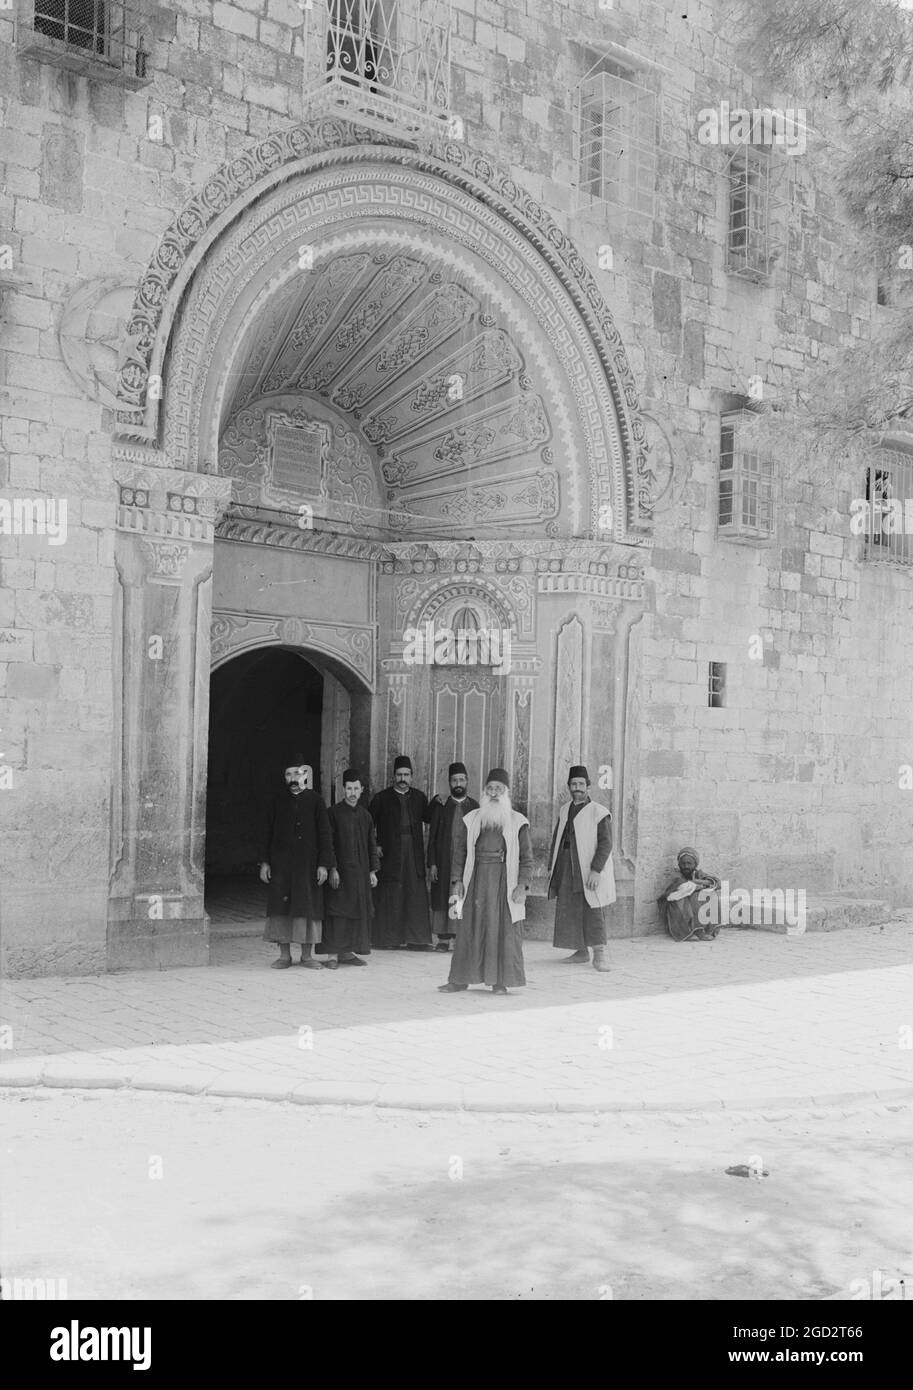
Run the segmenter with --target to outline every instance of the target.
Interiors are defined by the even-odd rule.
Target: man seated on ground
[[[699,857],[694,847],[683,847],[676,858],[679,872],[657,899],[661,922],[675,941],[715,939],[719,931],[719,902],[718,891],[721,885],[719,878],[698,869]]]

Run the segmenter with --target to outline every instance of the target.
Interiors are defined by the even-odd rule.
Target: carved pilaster
[[[582,755],[584,722],[583,717],[583,672],[585,645],[585,633],[583,625],[576,615],[562,623],[557,636],[555,665],[554,704],[554,740],[551,796],[552,804],[557,807],[567,798],[567,767],[580,761]]]
[[[108,964],[113,967],[207,962],[208,925],[203,906],[205,792],[209,686],[209,640],[214,516],[229,495],[226,480],[195,476],[149,462],[148,455],[125,458],[122,451],[115,464],[118,504],[115,556],[117,582],[116,676],[118,685],[112,826],[113,862],[108,924]]]
[[[407,703],[412,673],[400,662],[385,661],[383,665],[385,694],[384,706],[385,726],[382,744],[382,762],[374,767],[374,782],[376,787],[385,787],[395,757],[403,751],[406,729]]]
[[[528,669],[521,673],[513,673],[509,678],[509,731],[508,735],[509,765],[512,773],[514,806],[529,815],[531,737],[532,728],[534,688],[541,663],[537,661],[524,663]]]

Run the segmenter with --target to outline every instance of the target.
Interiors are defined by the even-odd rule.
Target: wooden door
[[[469,792],[478,801],[484,778],[492,766],[504,766],[505,679],[486,668],[435,667],[432,675],[431,708],[431,729],[432,747],[429,762],[434,771],[434,784],[428,791],[448,794],[448,767],[451,762],[462,761],[467,768]]]

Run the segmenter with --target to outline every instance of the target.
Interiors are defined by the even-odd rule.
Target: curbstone
[[[463,1109],[463,1088],[456,1084],[442,1084],[437,1087],[392,1083],[382,1085],[375,1103],[378,1107],[424,1110],[444,1110],[453,1111]]]
[[[41,1085],[46,1059],[39,1057],[33,1057],[4,1063],[0,1067],[0,1087],[32,1087]]]
[[[289,1078],[281,1079],[255,1073],[226,1073],[206,1086],[205,1095],[212,1096],[247,1098],[281,1101],[289,1099],[295,1083]]]
[[[467,1086],[463,1088],[463,1109],[470,1111],[515,1113],[546,1113],[555,1112],[557,1107],[555,1099],[540,1092],[522,1092],[514,1088]]]
[[[344,1105],[375,1105],[381,1087],[376,1083],[350,1082],[351,1081],[324,1082],[312,1081],[300,1084],[292,1089],[288,1098],[292,1101],[299,1104]]]
[[[66,1087],[74,1089],[118,1089],[129,1084],[130,1074],[111,1062],[91,1056],[65,1056],[47,1059],[42,1072],[42,1084],[49,1087]]]
[[[190,1094],[199,1094],[205,1092],[210,1085],[216,1081],[219,1073],[206,1069],[173,1069],[160,1065],[156,1065],[141,1069],[135,1073],[130,1084],[133,1089]]]

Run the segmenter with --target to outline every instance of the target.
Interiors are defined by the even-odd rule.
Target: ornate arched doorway
[[[453,754],[467,753],[479,772],[494,755],[509,762],[540,839],[562,787],[561,761],[572,746],[599,765],[619,763],[627,706],[628,636],[642,600],[641,551],[650,515],[647,470],[633,378],[607,308],[567,237],[510,180],[457,145],[426,152],[385,143],[339,121],[276,135],[214,178],[167,232],[138,294],[121,371],[120,540],[128,589],[156,566],[176,565],[194,597],[181,629],[162,593],[130,598],[145,624],[166,628],[172,655],[170,721],[196,756],[177,780],[190,847],[173,903],[186,938],[206,939],[201,894],[207,700],[201,689],[224,632],[316,650],[357,677],[367,694],[361,746],[373,785],[383,785],[395,752],[411,753],[418,782],[432,790]],[[410,642],[410,629],[453,623],[488,634],[485,651],[468,641],[447,660]],[[151,684],[143,662],[132,661],[124,685],[124,745]],[[126,891],[115,898],[112,939],[123,942],[143,900],[134,853],[131,919]],[[150,844],[171,836],[156,796],[140,802],[137,823]],[[168,949],[181,952],[177,926]]]

